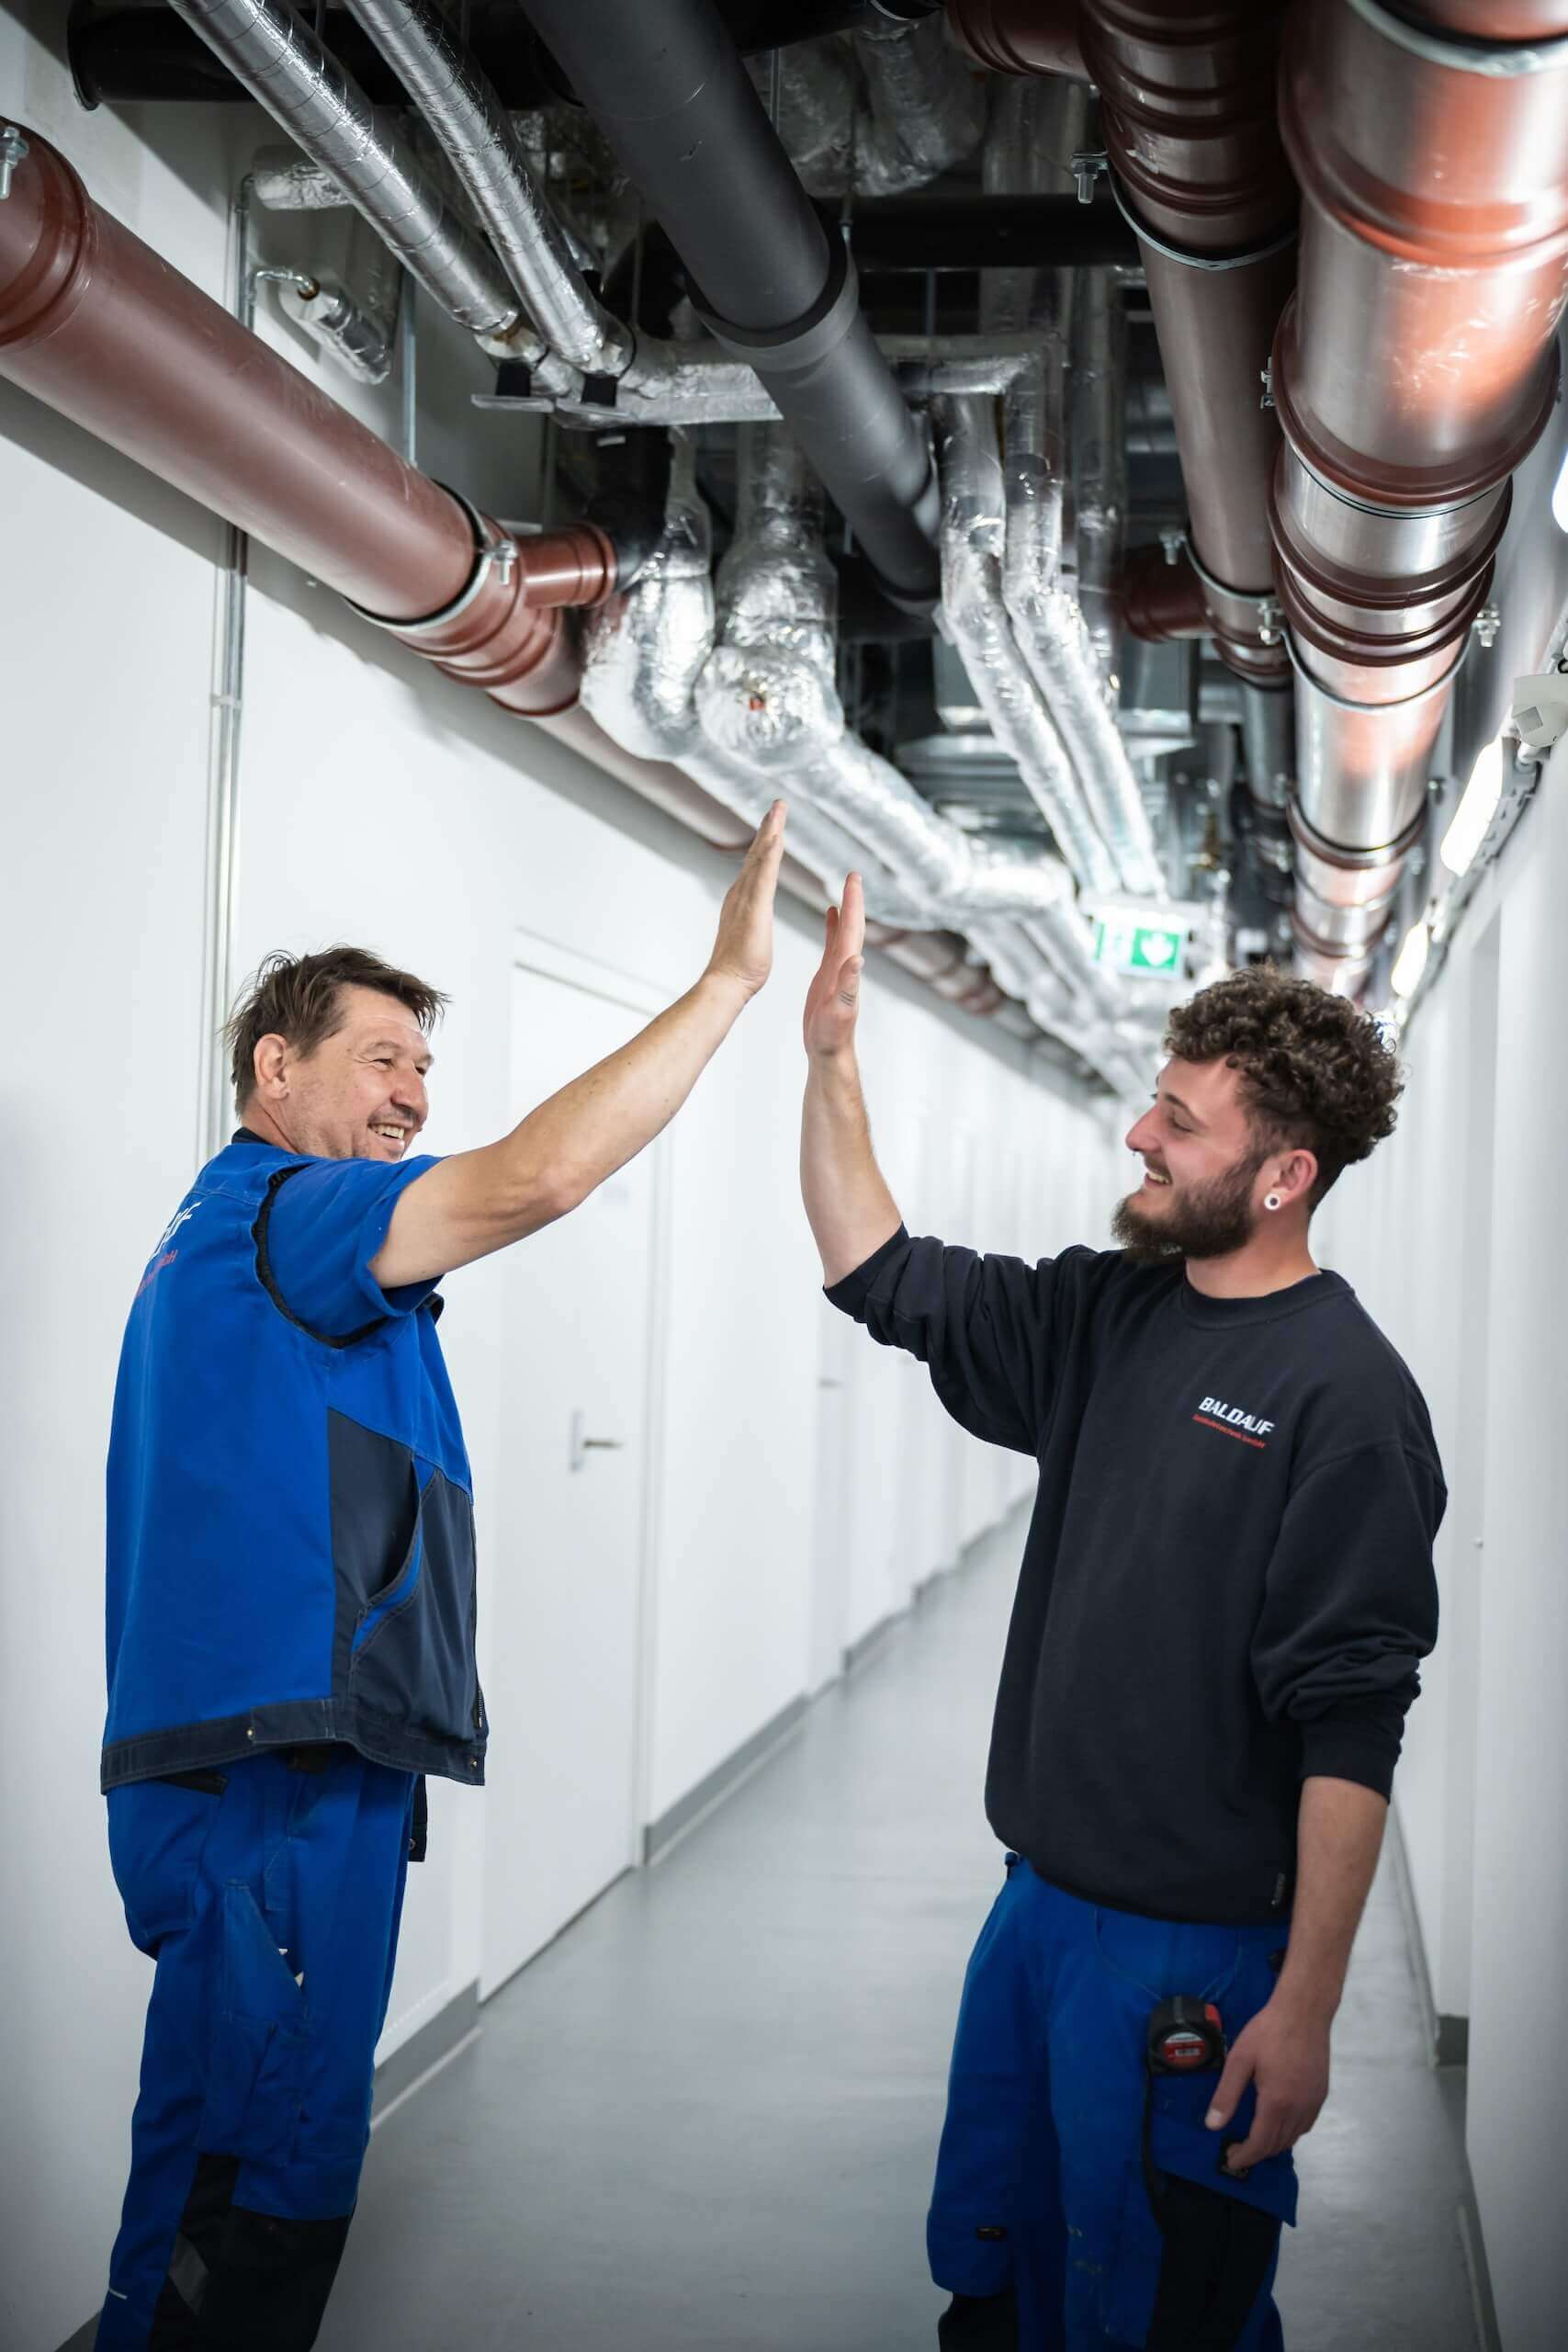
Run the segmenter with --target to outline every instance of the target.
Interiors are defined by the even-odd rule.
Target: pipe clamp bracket
[[[508,583],[520,552],[514,540],[498,530],[493,531],[480,514],[464,495],[445,483],[438,484],[468,517],[475,546],[475,565],[468,581],[457,597],[434,613],[412,620],[399,620],[376,614],[346,598],[344,602],[361,617],[406,639],[444,627],[463,614],[477,599],[486,583],[492,565],[503,585]]]
[[[1108,166],[1106,175],[1115,203],[1140,243],[1183,267],[1212,272],[1223,272],[1250,267],[1292,247],[1298,242],[1298,226],[1292,220],[1281,233],[1261,245],[1238,254],[1217,255],[1201,254],[1172,243],[1149,228],[1135,210],[1115,170]]]
[[[0,124],[0,201],[9,197],[13,174],[16,168],[30,152],[28,142],[21,131],[12,123]]]
[[[694,295],[693,307],[715,338],[731,356],[750,365],[765,382],[771,375],[800,373],[820,362],[846,337],[859,314],[857,274],[849,249],[840,239],[829,239],[829,265],[824,286],[816,302],[799,320],[777,330],[739,328],[713,311]]]

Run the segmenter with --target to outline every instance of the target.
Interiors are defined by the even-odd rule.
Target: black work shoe
[[[938,2352],[1019,2352],[1019,2324],[1016,2300],[1011,2288],[999,2294],[982,2298],[956,2295],[938,2324]]]

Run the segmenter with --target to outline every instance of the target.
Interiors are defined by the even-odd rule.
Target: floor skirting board
[[[642,1860],[645,1864],[658,1860],[682,1834],[728,1796],[797,1731],[809,1704],[804,1693],[794,1698],[754,1735],[733,1751],[643,1831]]]
[[[853,1675],[878,1651],[896,1631],[907,1624],[910,1614],[909,1607],[886,1612],[842,1651],[842,1671],[845,1676]]]
[[[477,1981],[464,1986],[377,2069],[373,2094],[372,2130],[392,2108],[457,2052],[479,2028],[479,1985]]]
[[[1464,2076],[1468,2055],[1468,2018],[1441,2013],[1437,2008],[1429,1962],[1397,1805],[1390,1805],[1387,1842],[1430,2062],[1444,2079],[1449,2111],[1458,2143],[1463,2183],[1458,2224],[1471,2286],[1478,2340],[1484,2352],[1503,2352],[1480,2214],[1464,2141]]]

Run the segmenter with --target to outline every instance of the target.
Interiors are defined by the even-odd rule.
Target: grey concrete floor
[[[321,2352],[930,2352],[942,2301],[924,2271],[923,2222],[962,1969],[1000,1873],[980,1799],[990,1705],[1023,1524],[1017,1517],[926,1595],[908,1624],[810,1711],[802,1732],[650,1871],[628,1875],[483,2009],[481,2036],[378,2129]],[[1458,2220],[1461,2174],[1453,2124],[1422,2054],[1415,1984],[1387,1872],[1370,1906],[1336,2041],[1334,2096],[1302,2153],[1303,2227],[1289,2244],[1280,2291],[1290,2352],[1475,2352]]]

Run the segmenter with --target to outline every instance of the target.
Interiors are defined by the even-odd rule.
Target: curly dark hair
[[[254,1054],[262,1036],[279,1034],[302,1056],[308,1056],[341,1025],[340,992],[345,986],[364,986],[400,1001],[428,1035],[447,1000],[445,994],[366,949],[342,944],[294,957],[280,950],[270,953],[249,980],[224,1029],[236,1101],[242,1114],[255,1088]]]
[[[1320,1170],[1310,1198],[1314,1208],[1348,1165],[1362,1160],[1393,1131],[1404,1080],[1394,1053],[1375,1018],[1306,979],[1259,967],[1238,971],[1205,989],[1170,1016],[1164,1045],[1168,1053],[1196,1065],[1223,1060],[1241,1074],[1243,1100],[1263,1148],[1299,1148],[1314,1152]]]

